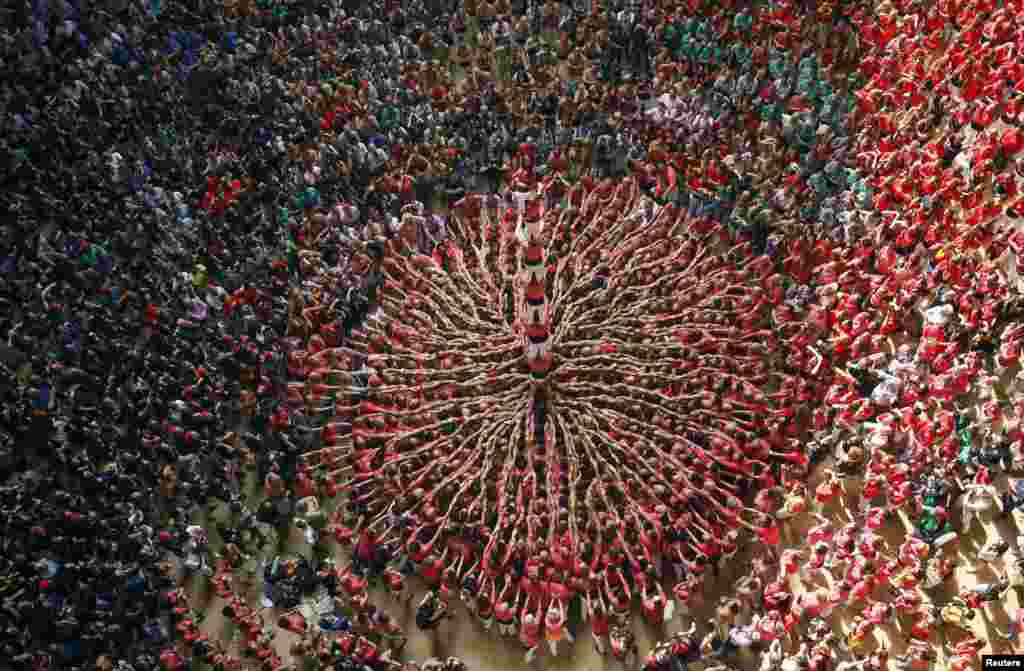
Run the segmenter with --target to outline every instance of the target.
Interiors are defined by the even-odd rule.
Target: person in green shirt
[[[760,106],[761,115],[763,120],[770,121],[781,122],[783,116],[784,108],[782,104],[778,102],[770,102]]]
[[[730,181],[718,188],[718,198],[725,203],[728,203],[731,209],[731,204],[735,203],[738,193],[737,184],[737,180],[735,178],[728,180]]]
[[[813,74],[802,73],[797,77],[796,88],[797,92],[805,97],[810,98],[816,94],[816,81]]]
[[[853,186],[853,190],[857,198],[856,202],[860,208],[868,208],[872,206],[874,193],[872,187],[862,178],[856,181]]]
[[[817,140],[817,126],[810,118],[805,118],[798,128],[797,133],[798,144],[803,151],[809,151],[815,144]]]
[[[789,62],[784,52],[779,51],[772,49],[769,58],[768,67],[770,76],[777,80],[787,74],[789,67]]]
[[[819,198],[824,197],[829,190],[829,186],[823,172],[817,171],[808,176],[808,183]]]
[[[693,37],[688,35],[683,35],[679,41],[679,45],[675,53],[676,60],[693,61],[696,54],[697,44]]]
[[[798,67],[801,73],[807,73],[811,75],[816,75],[818,70],[818,63],[817,56],[812,53],[800,59]]]
[[[401,119],[401,115],[399,109],[392,105],[384,105],[381,109],[378,115],[378,125],[384,130],[392,130],[398,127]]]
[[[101,255],[107,255],[108,253],[106,249],[99,245],[91,242],[81,256],[82,261],[89,267],[94,267]]]
[[[714,53],[712,45],[709,42],[701,43],[697,49],[696,58],[697,62],[703,65],[710,65],[714,60]]]
[[[294,275],[298,270],[299,265],[298,248],[293,238],[290,237],[287,244],[287,251],[288,265],[290,274]]]
[[[668,24],[665,29],[663,35],[663,45],[672,51],[675,51],[679,45],[681,37],[680,31],[679,31],[674,22]]]
[[[819,209],[819,205],[813,202],[801,208],[799,212],[800,218],[803,221],[813,221],[817,219]]]
[[[819,114],[822,122],[830,126],[834,124],[836,113],[837,112],[835,94],[830,92],[820,97],[820,101]]]
[[[737,67],[745,72],[748,70],[752,60],[752,50],[741,42],[736,42],[730,49],[731,55]]]
[[[697,20],[694,29],[694,33],[701,38],[706,40],[710,35],[710,26],[706,20]]]
[[[713,65],[720,65],[724,59],[724,51],[717,42],[712,42],[708,44],[709,51],[703,62]]]
[[[733,26],[736,31],[742,33],[749,32],[753,24],[753,16],[748,11],[744,10],[736,15],[733,21]]]

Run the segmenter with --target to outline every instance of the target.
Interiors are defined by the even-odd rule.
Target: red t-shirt
[[[544,591],[543,585],[540,581],[534,580],[524,576],[520,581],[520,587],[529,597],[538,599],[543,595]]]
[[[658,622],[662,620],[664,616],[664,610],[665,604],[663,599],[644,599],[642,605],[642,606],[645,617],[654,622]]]
[[[507,624],[514,622],[515,618],[515,612],[509,603],[503,600],[497,603],[495,607],[495,617],[497,621]]]
[[[421,573],[423,577],[428,583],[435,584],[440,581],[440,578],[444,568],[444,562],[439,558],[432,562],[422,566]]]
[[[565,584],[559,581],[554,580],[547,583],[548,593],[552,598],[566,603],[572,596],[572,590]]]
[[[410,559],[415,562],[421,562],[431,553],[432,549],[432,544],[421,547],[420,551],[414,554],[410,555]]]
[[[362,561],[371,561],[375,555],[376,543],[376,539],[372,533],[364,530],[361,534],[356,549],[356,554]]]
[[[367,582],[363,579],[353,574],[348,574],[342,582],[342,586],[348,594],[353,595],[363,592],[367,586]]]
[[[765,528],[758,529],[757,533],[763,542],[771,546],[777,546],[781,540],[781,534],[779,526],[777,524],[773,524]]]

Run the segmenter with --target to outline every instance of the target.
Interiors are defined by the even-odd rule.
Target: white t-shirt
[[[943,326],[949,323],[953,315],[954,310],[951,305],[946,304],[935,306],[925,311],[925,318],[928,323]]]

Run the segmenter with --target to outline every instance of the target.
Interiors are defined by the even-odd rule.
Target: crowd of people
[[[1022,434],[1020,287],[1024,9],[1019,2],[596,1],[337,2],[32,0],[7,11],[0,43],[3,179],[0,435],[4,528],[0,567],[0,663],[15,669],[465,669],[457,658],[408,661],[394,605],[373,602],[374,586],[416,607],[416,626],[429,631],[467,614],[489,634],[514,639],[526,660],[563,653],[587,627],[597,652],[649,668],[869,669],[977,666],[981,650],[1013,649],[1024,615],[1001,605],[1024,577],[1013,512],[1024,505]],[[638,649],[633,611],[665,638],[650,651]],[[203,628],[213,602],[234,635]],[[961,586],[956,564],[969,564],[978,577]],[[276,630],[296,633],[288,650],[275,643]],[[975,548],[976,519],[988,534]]]

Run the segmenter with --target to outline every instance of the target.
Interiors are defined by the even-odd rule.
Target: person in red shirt
[[[632,594],[629,586],[627,582],[619,569],[614,567],[609,567],[605,572],[604,578],[605,594],[614,614],[619,618],[623,620],[627,618],[631,609],[632,601]],[[609,582],[609,576],[614,576],[614,582]]]
[[[519,591],[526,596],[526,603],[527,607],[533,606],[538,607],[546,600],[547,592],[546,586],[540,578],[539,569],[536,565],[530,566],[528,559],[526,573],[519,581]]]
[[[368,581],[353,571],[351,567],[347,567],[341,571],[341,578],[340,585],[344,591],[348,594],[353,604],[359,607],[364,606],[368,601],[368,595],[367,591],[368,585]]]
[[[551,599],[566,603],[574,596],[573,591],[569,584],[568,576],[560,572],[556,572],[547,583],[547,593]]]
[[[363,636],[359,636],[356,646],[357,645],[354,657],[360,663],[371,668],[375,667],[380,655],[380,651],[377,645],[373,641]]]
[[[648,581],[654,583],[654,589],[650,589],[646,582],[641,595],[642,600],[641,604],[643,615],[651,625],[657,628],[661,628],[667,620],[671,618],[672,613],[667,610],[668,601],[661,583],[653,580],[654,576],[651,575],[652,580]]]
[[[596,590],[594,600],[589,593],[585,595],[587,609],[590,615],[592,634],[595,650],[602,656],[606,654],[605,639],[609,635],[610,621],[601,594],[600,590]]]
[[[508,594],[512,581],[507,581],[501,592],[498,596],[494,609],[495,620],[497,621],[499,632],[504,636],[511,636],[515,634],[517,626],[517,611],[516,604],[508,600]]]
[[[433,588],[440,586],[445,567],[445,559],[447,555],[447,547],[445,552],[439,557],[432,553],[427,556],[422,563],[420,568],[421,576],[427,584]]]
[[[540,618],[533,612],[525,609],[520,626],[519,637],[521,643],[527,649],[524,658],[526,664],[531,664],[535,656],[540,643],[541,625]]]
[[[476,596],[475,605],[476,614],[485,632],[490,630],[495,620],[495,607],[496,585],[492,580],[489,590],[484,589]]]
[[[354,553],[355,557],[363,566],[368,567],[372,566],[376,558],[378,541],[376,534],[368,527],[360,532],[358,541]]]
[[[413,598],[412,591],[406,592],[404,583],[404,579],[400,571],[391,568],[387,568],[384,573],[385,584],[392,597],[399,603],[406,604]]]

